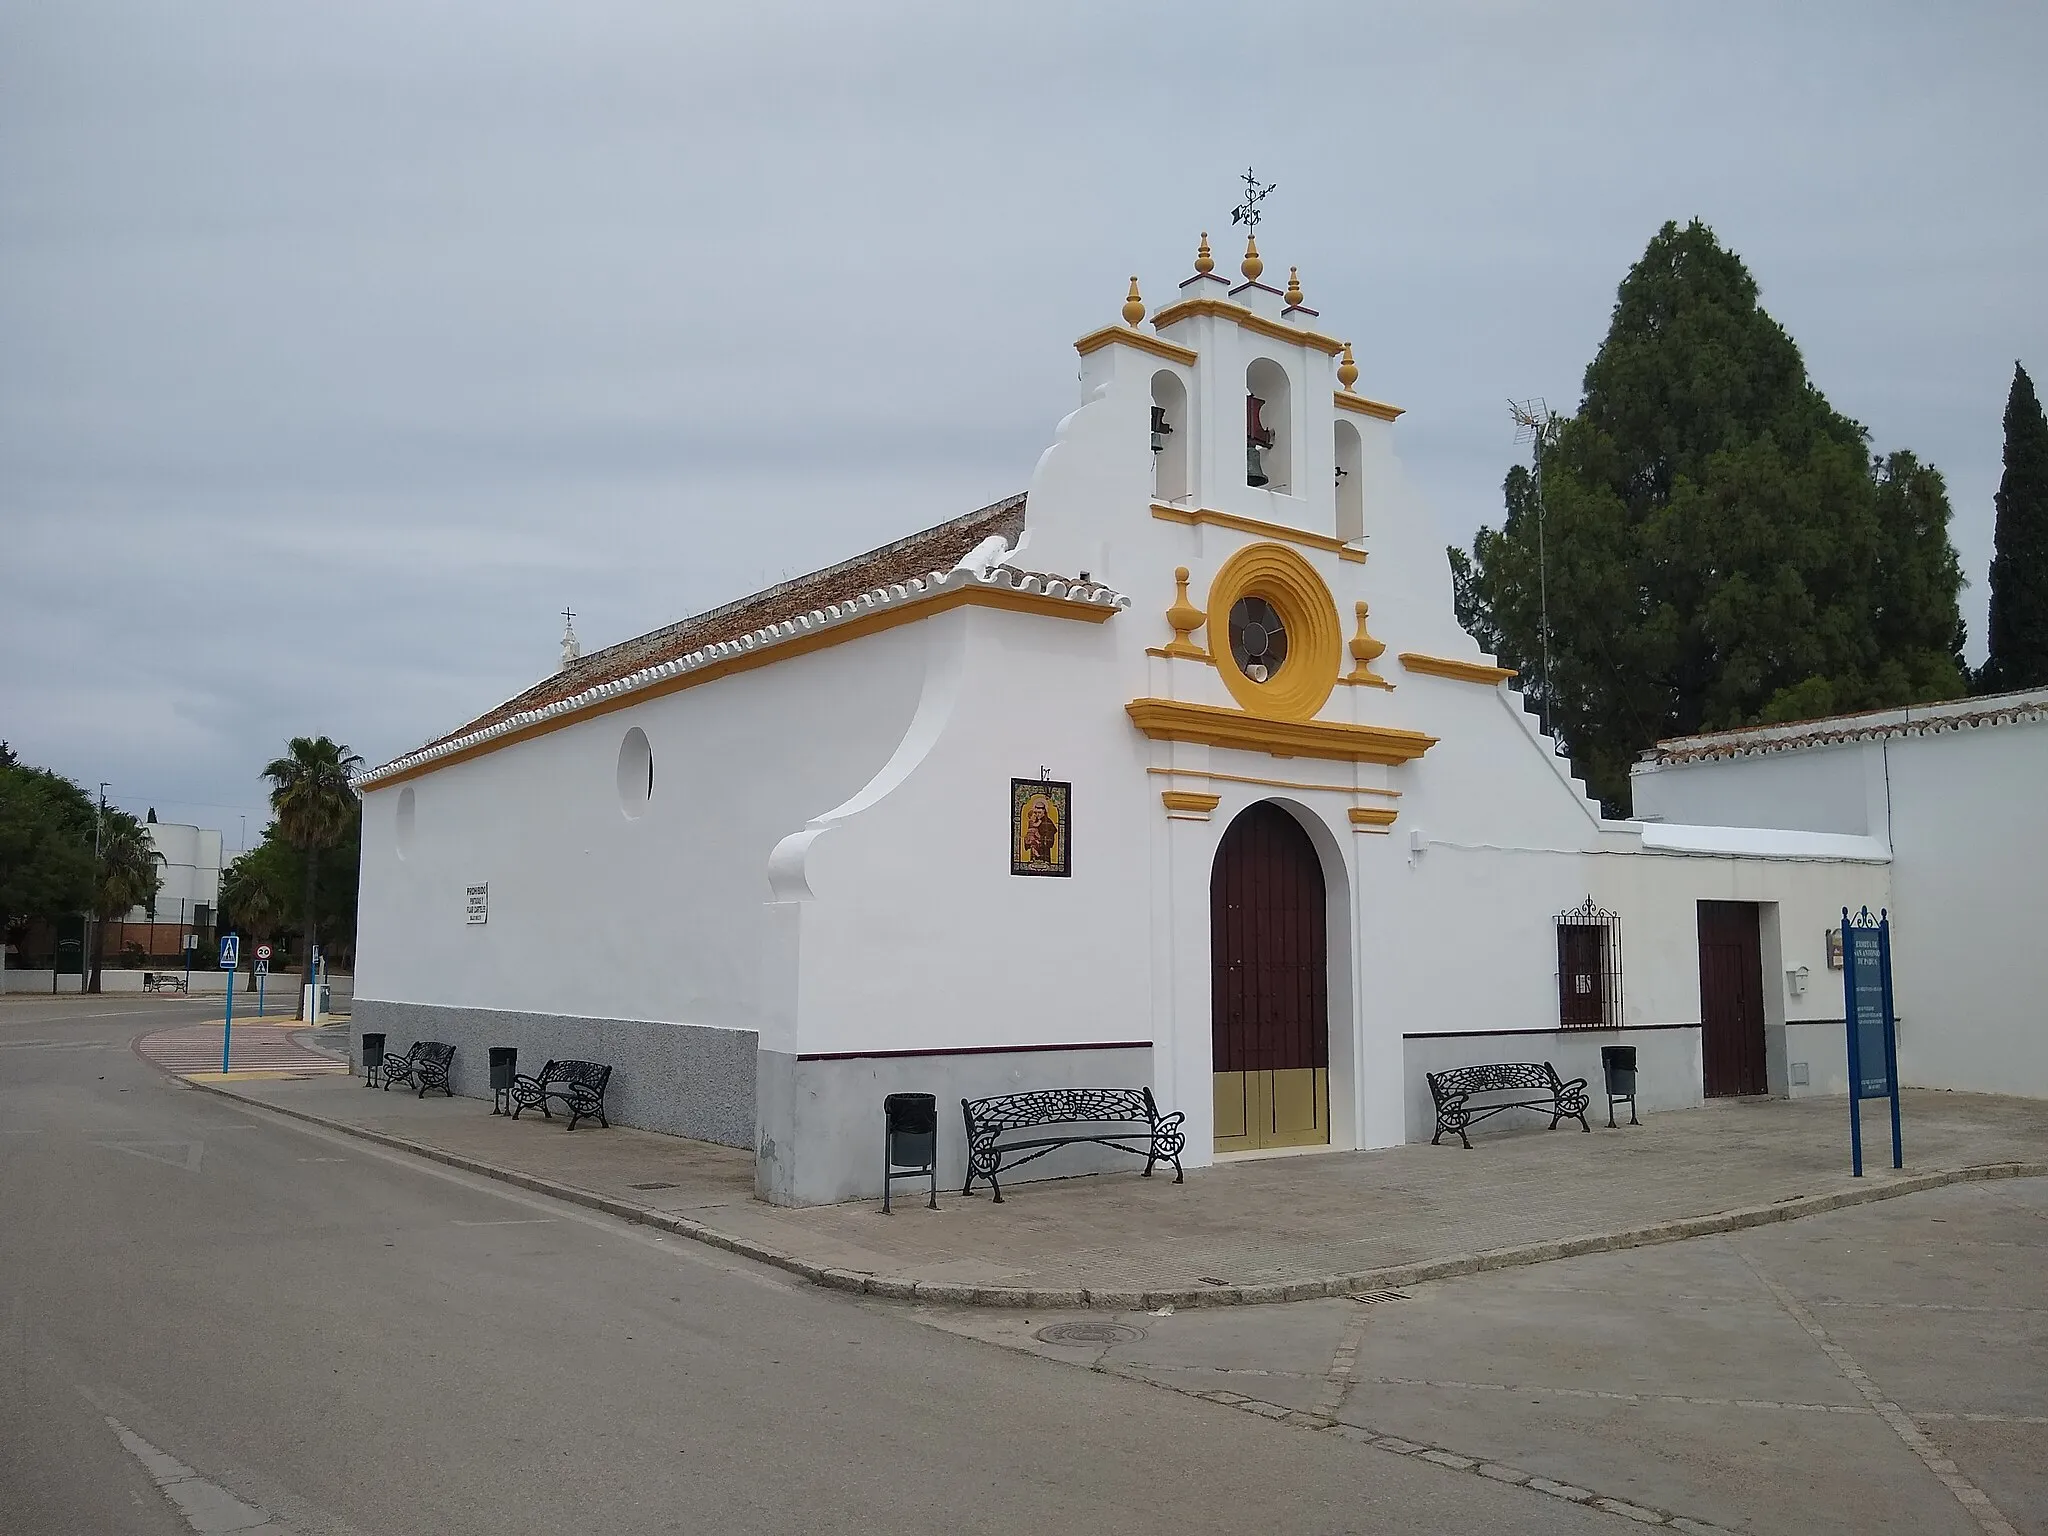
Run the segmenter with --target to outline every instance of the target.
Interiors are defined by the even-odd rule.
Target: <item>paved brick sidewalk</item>
[[[995,1304],[1126,1306],[1280,1300],[1420,1279],[1768,1222],[1943,1182],[1964,1170],[2048,1173],[2048,1101],[1928,1092],[1905,1096],[1906,1170],[1849,1177],[1845,1103],[1749,1101],[1650,1116],[1634,1130],[1533,1132],[1489,1138],[1474,1150],[1425,1146],[1241,1162],[1190,1173],[1185,1184],[1118,1174],[1015,1186],[1005,1205],[944,1193],[937,1213],[907,1198],[885,1219],[874,1201],[807,1210],[776,1209],[753,1199],[750,1153],[628,1129],[566,1131],[561,1124],[493,1117],[484,1103],[365,1090],[358,1079],[327,1076],[315,1081],[221,1083],[218,1091],[391,1141],[445,1161],[559,1192],[788,1267],[830,1284],[880,1295]]]
[[[245,1072],[308,1074],[346,1073],[346,1061],[305,1049],[292,1038],[299,1030],[296,1024],[243,1023],[238,1020],[232,1032],[230,1074]],[[154,1032],[135,1043],[138,1054],[170,1073],[221,1076],[224,1026],[220,1019]]]

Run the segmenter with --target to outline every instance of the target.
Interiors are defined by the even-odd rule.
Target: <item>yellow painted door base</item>
[[[1224,1152],[1329,1144],[1329,1077],[1326,1067],[1273,1071],[1218,1073],[1214,1074],[1215,1151]]]

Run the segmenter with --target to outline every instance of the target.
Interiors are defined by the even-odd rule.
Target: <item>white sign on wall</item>
[[[482,925],[487,923],[487,899],[488,887],[487,883],[467,886],[467,924],[472,925]]]

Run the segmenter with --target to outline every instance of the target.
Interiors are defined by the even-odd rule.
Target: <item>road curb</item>
[[[1324,1298],[1365,1290],[1395,1288],[1466,1275],[1766,1226],[1960,1183],[2019,1177],[2048,1177],[2048,1163],[2011,1161],[1920,1173],[1868,1186],[1633,1227],[1354,1272],[1255,1285],[1230,1285],[1141,1291],[980,1286],[907,1280],[822,1265],[689,1219],[398,1136],[239,1094],[225,1086],[176,1078],[188,1087],[661,1230],[781,1269],[826,1288],[891,1300],[1005,1309],[1062,1308],[1120,1311],[1267,1304]]]

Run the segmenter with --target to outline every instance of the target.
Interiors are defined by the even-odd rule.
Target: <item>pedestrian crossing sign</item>
[[[232,971],[238,967],[239,951],[239,936],[235,934],[227,934],[220,939],[219,968]]]

